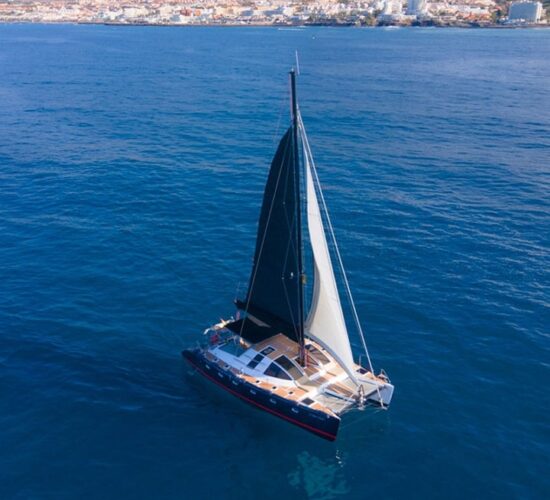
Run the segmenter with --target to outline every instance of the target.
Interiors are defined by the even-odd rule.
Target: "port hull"
[[[182,356],[192,367],[207,379],[236,397],[255,407],[265,411],[329,441],[335,441],[340,423],[340,418],[309,408],[302,404],[288,400],[268,391],[249,383],[234,375],[231,371],[222,369],[218,364],[210,361],[206,358],[200,349],[182,350]]]

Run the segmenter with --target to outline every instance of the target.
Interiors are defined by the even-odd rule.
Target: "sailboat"
[[[372,405],[386,409],[392,398],[394,388],[384,370],[375,375],[344,269],[298,105],[296,90],[296,74],[293,69],[289,74],[291,101],[291,123],[281,139],[271,163],[260,213],[253,264],[246,297],[234,300],[238,311],[235,318],[224,320],[205,330],[205,340],[195,348],[183,350],[182,354],[192,367],[207,379],[243,401],[323,438],[332,441],[336,439],[342,416],[352,410]],[[342,288],[350,303],[350,314],[356,324],[365,354],[355,361],[340,296]],[[313,278],[309,301],[306,295],[306,255],[310,255]],[[342,285],[338,287],[333,260],[339,268]],[[307,232],[304,239],[302,219],[306,222]]]

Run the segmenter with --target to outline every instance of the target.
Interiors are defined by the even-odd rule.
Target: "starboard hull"
[[[248,383],[227,370],[223,370],[217,363],[208,361],[200,349],[182,350],[182,356],[193,368],[207,379],[236,397],[249,404],[327,440],[332,441],[336,439],[340,422],[340,418],[307,407],[299,403],[288,400],[261,388]]]

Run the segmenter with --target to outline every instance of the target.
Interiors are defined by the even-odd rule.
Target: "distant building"
[[[542,2],[515,2],[511,4],[508,17],[510,21],[514,21],[537,22],[541,19],[543,11]]]
[[[402,12],[402,4],[401,0],[386,0],[384,4],[384,8],[382,12],[383,17],[384,16],[391,16],[400,15]]]
[[[426,0],[408,0],[408,4],[406,13],[408,14],[406,15],[420,15],[425,13],[426,11]]]

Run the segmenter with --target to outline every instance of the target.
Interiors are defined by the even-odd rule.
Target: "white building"
[[[542,4],[541,2],[515,2],[511,4],[508,17],[510,21],[516,21],[537,22],[541,19],[543,11]]]
[[[386,0],[382,14],[383,16],[387,16],[400,15],[402,12],[402,5],[401,0]]]
[[[426,11],[426,0],[408,0],[407,11],[406,10],[407,15],[420,15],[425,13]]]

